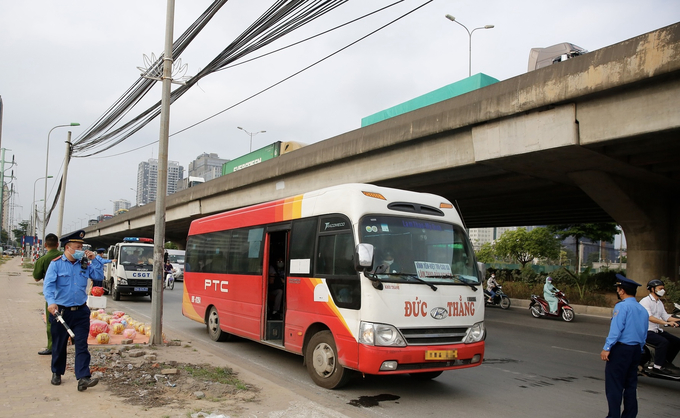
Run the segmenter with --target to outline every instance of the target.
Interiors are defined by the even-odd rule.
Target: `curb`
[[[600,307],[584,305],[576,305],[570,304],[576,314],[585,315],[599,316],[600,317],[611,318],[612,314],[613,308]],[[517,299],[511,298],[511,306],[515,307],[524,308],[528,308],[531,300]]]

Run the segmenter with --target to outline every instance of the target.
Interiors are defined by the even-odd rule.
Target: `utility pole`
[[[162,89],[161,112],[158,163],[157,194],[155,206],[154,257],[153,270],[152,299],[152,329],[149,343],[155,345],[163,343],[162,334],[164,263],[164,255],[166,207],[165,207],[167,188],[168,166],[168,148],[172,69],[173,59],[172,55],[175,0],[167,0],[165,39],[163,62]]]

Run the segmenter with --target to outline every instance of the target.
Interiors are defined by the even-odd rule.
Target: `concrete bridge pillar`
[[[568,174],[571,179],[612,217],[623,229],[627,242],[627,276],[641,284],[646,284],[649,280],[667,277],[675,281],[679,279],[680,259],[680,198],[673,193],[669,193],[669,187],[664,190],[644,184],[638,183],[600,171],[581,171]],[[638,297],[647,294],[645,287],[640,287]]]

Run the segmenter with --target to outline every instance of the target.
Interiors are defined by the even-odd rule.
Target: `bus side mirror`
[[[354,267],[356,271],[371,270],[373,267],[374,249],[373,245],[364,243],[360,243],[355,247],[354,258]]]
[[[486,267],[485,263],[479,262],[477,262],[478,271],[480,276],[479,278],[480,282],[483,282],[486,278]]]

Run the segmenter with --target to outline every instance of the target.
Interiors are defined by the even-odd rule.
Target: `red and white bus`
[[[416,379],[431,379],[448,370],[477,366],[482,363],[485,339],[483,290],[473,251],[459,215],[450,202],[439,196],[361,184],[345,184],[207,217],[193,221],[190,227],[186,249],[183,315],[207,325],[209,335],[216,341],[228,340],[233,334],[302,355],[311,378],[321,387],[336,388],[347,382],[352,370],[367,374],[383,375],[408,373]],[[277,286],[268,284],[281,272],[284,280]]]

